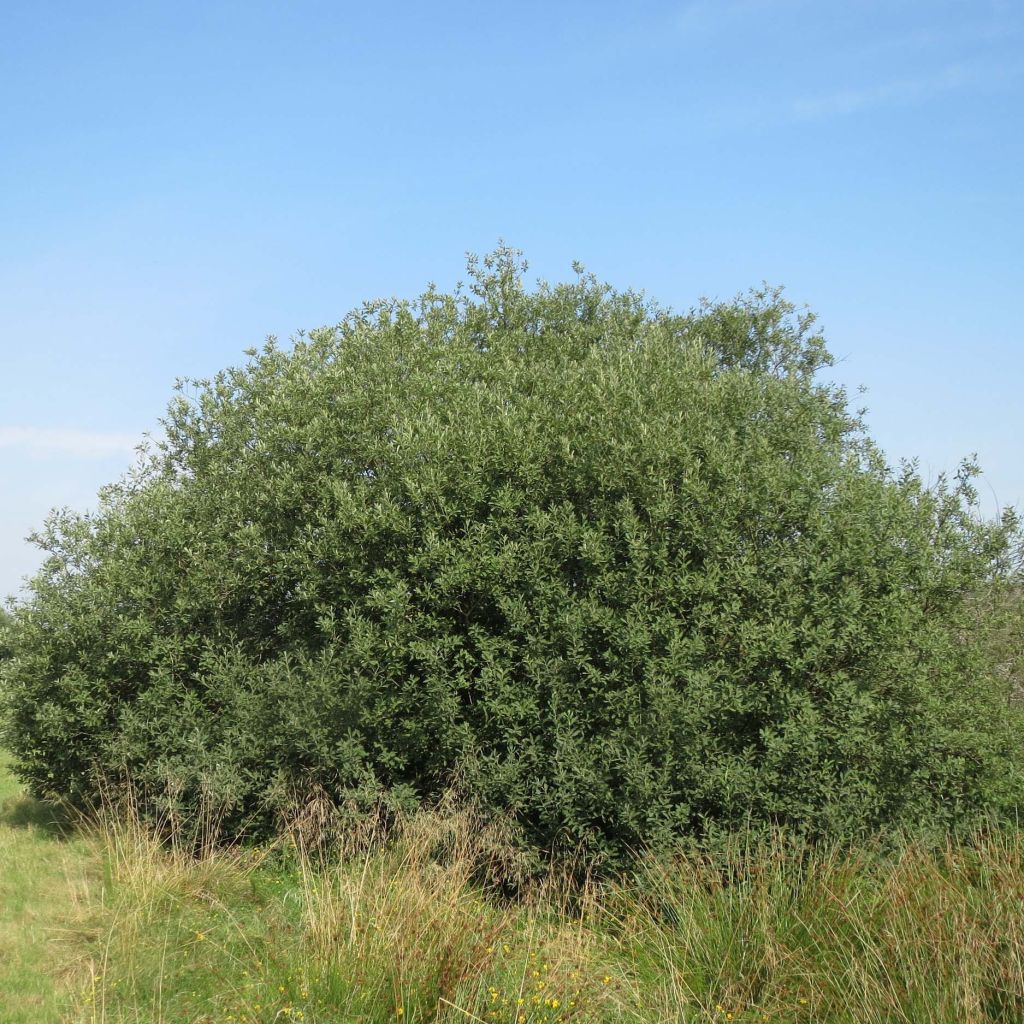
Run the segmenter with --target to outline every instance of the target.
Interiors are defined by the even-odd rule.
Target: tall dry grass
[[[366,820],[361,829],[340,830],[327,805],[311,805],[272,845],[256,850],[219,850],[186,831],[176,842],[122,813],[102,825],[110,869],[98,921],[92,980],[78,1007],[81,1022],[319,1022],[539,1022],[818,1021],[881,1024],[1020,1024],[1024,1019],[1024,841],[1019,831],[998,831],[938,849],[915,843],[816,849],[780,836],[719,851],[642,861],[630,879],[576,884],[554,873],[509,900],[482,881],[516,867],[514,851],[502,830],[453,805],[397,821]]]

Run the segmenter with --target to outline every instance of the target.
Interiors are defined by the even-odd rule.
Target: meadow
[[[223,849],[205,843],[195,828],[159,838],[122,809],[73,826],[53,824],[53,809],[19,794],[5,767],[1,832],[0,1017],[6,1024],[263,1024],[294,1020],[310,1024],[462,1022],[525,1024],[698,1021],[857,1024],[995,1022],[1015,1024],[1024,1018],[1024,838],[1006,829],[928,848],[914,841],[870,848],[808,847],[780,837],[748,847],[736,842],[718,853],[643,860],[629,876],[579,885],[550,874],[511,900],[481,882],[481,870],[500,853],[500,838],[464,810],[419,813],[382,836],[366,832],[328,860],[323,857],[323,819],[301,823],[269,845]]]

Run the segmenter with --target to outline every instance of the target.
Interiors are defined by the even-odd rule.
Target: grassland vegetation
[[[90,902],[101,870],[103,843],[97,837],[67,831],[68,823],[54,807],[27,796],[10,773],[9,757],[0,750],[0,1020],[5,1024],[57,1024],[74,1010],[78,990],[76,970],[97,952],[92,946],[95,907]]]
[[[914,842],[851,847],[774,835],[706,852],[641,858],[629,874],[581,884],[554,871],[513,902],[479,884],[477,866],[500,851],[508,837],[462,807],[418,811],[387,826],[368,819],[339,846],[330,808],[297,820],[266,845],[230,848],[205,840],[198,822],[178,822],[178,831],[151,828],[123,804],[80,828],[71,847],[54,832],[20,833],[22,853],[0,863],[0,934],[8,944],[0,961],[0,1019],[13,1024],[351,1024],[462,1024],[469,1019],[488,1024],[816,1024],[1017,1024],[1024,1014],[1024,849],[1020,832],[1008,829],[937,847]],[[7,804],[36,821],[50,819],[46,806],[14,794]],[[8,896],[18,877],[24,885],[21,904]],[[0,843],[15,834],[0,820]]]

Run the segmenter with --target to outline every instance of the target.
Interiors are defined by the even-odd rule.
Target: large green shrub
[[[1011,811],[1020,798],[1022,763],[1005,688],[972,627],[978,590],[1012,584],[1020,542],[1014,518],[987,524],[973,515],[972,466],[929,489],[912,468],[890,471],[838,390],[820,377],[831,358],[812,324],[772,290],[676,316],[582,274],[573,283],[524,291],[515,254],[504,249],[470,268],[470,287],[447,295],[430,288],[417,302],[377,301],[281,350],[274,342],[210,381],[183,383],[140,470],[104,492],[96,515],[54,514],[38,539],[50,554],[17,618],[16,655],[7,674],[8,737],[22,774],[36,789],[89,797],[99,777],[130,776],[152,793],[171,782],[185,804],[211,794],[232,804],[227,824],[268,822],[285,793],[317,784],[336,797],[433,799],[458,775],[463,790],[489,808],[510,808],[538,847],[586,841],[606,853],[724,828],[771,822],[839,835],[896,824],[959,825],[984,811]]]

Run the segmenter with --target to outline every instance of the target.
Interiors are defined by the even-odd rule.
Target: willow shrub
[[[281,349],[273,340],[212,380],[184,382],[136,471],[103,492],[95,515],[53,514],[37,538],[49,555],[16,619],[13,660],[6,671],[7,741],[34,789],[84,800],[103,779],[132,778],[149,800],[170,791],[183,809],[218,800],[226,829],[270,827],[283,800],[316,786],[339,801],[428,803],[454,782],[486,811],[510,811],[535,849],[587,846],[596,856],[765,823],[830,837],[906,825],[952,829],[993,813],[1013,813],[1021,797],[1021,754],[1005,684],[976,628],[978,590],[1014,586],[1020,539],[1015,518],[983,523],[975,514],[971,466],[929,488],[912,467],[890,470],[841,391],[821,376],[831,358],[812,321],[770,289],[678,316],[581,273],[573,283],[524,289],[517,254],[505,249],[470,267],[470,285],[445,295],[432,287],[415,302],[375,301]]]

